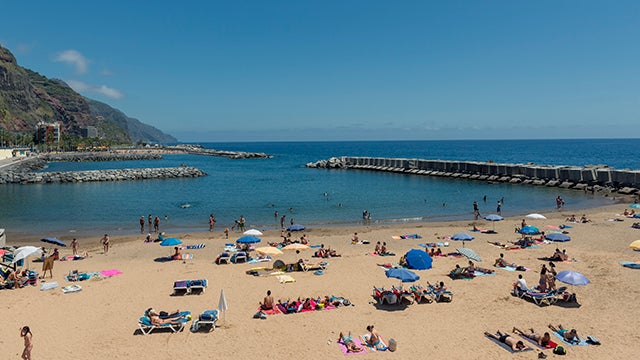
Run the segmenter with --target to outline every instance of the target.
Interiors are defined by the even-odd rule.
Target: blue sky
[[[640,137],[640,3],[636,1],[363,1],[160,1],[51,1],[3,2],[0,26],[0,43],[15,54],[20,64],[46,76],[63,79],[83,95],[103,101],[184,141],[384,140]]]

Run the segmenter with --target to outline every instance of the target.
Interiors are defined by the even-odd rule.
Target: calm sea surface
[[[344,142],[212,143],[200,144],[208,148],[269,153],[275,156],[271,159],[244,159],[240,160],[194,155],[168,155],[161,160],[91,163],[52,163],[45,171],[56,171],[177,166],[184,164],[200,168],[210,175],[204,178],[70,184],[26,185],[0,185],[0,228],[6,228],[10,240],[12,235],[55,236],[66,238],[73,236],[134,233],[139,230],[138,220],[140,216],[157,215],[161,217],[161,230],[169,232],[208,230],[208,215],[213,212],[217,218],[216,231],[220,231],[244,214],[249,227],[267,229],[277,227],[274,211],[298,223],[308,226],[352,224],[357,223],[365,209],[371,213],[373,222],[394,223],[422,220],[431,221],[472,218],[472,201],[479,201],[482,215],[495,212],[496,201],[504,197],[502,211],[505,216],[554,211],[556,195],[564,198],[568,209],[586,208],[610,204],[612,200],[598,196],[586,195],[579,191],[508,184],[489,184],[482,182],[377,172],[310,169],[303,167],[306,163],[335,156],[363,156],[485,161],[569,165],[606,164],[615,168],[640,169],[640,158],[630,155],[640,147],[640,139],[590,139],[583,140],[428,141]],[[486,203],[481,200],[486,195]]]

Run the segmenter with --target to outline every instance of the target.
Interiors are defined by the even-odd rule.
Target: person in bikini
[[[525,346],[523,342],[506,333],[502,333],[499,329],[496,334],[492,334],[488,332],[484,333],[486,336],[497,340],[505,344],[511,348],[513,352],[525,350]]]
[[[580,342],[580,339],[575,328],[570,330],[564,329],[562,325],[558,325],[558,327],[557,328],[551,324],[547,326],[553,331],[560,335],[566,342],[575,344]]]
[[[533,328],[528,329],[531,331],[528,333],[526,333],[519,329],[515,327],[514,326],[513,331],[513,332],[519,334],[528,338],[534,341],[540,346],[545,347],[549,345],[550,339],[550,334],[546,331],[542,336],[539,332],[538,334]]]

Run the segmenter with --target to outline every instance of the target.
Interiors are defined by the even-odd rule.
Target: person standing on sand
[[[209,217],[209,231],[212,232],[216,221],[215,218],[214,214],[212,212]]]
[[[139,220],[141,234],[144,233],[145,220],[144,216],[141,216]]]
[[[282,215],[282,217],[280,219],[280,224],[282,229],[284,229],[284,224],[286,216],[287,215]]]
[[[473,207],[475,221],[476,219],[477,221],[480,215],[479,209],[477,201],[475,201],[473,203]]]
[[[77,250],[78,242],[76,238],[73,238],[72,242],[71,243],[73,255],[76,256],[77,254]]]
[[[154,231],[156,233],[160,232],[159,231],[160,219],[158,216],[156,216],[153,223]]]
[[[229,229],[227,226],[224,231],[225,235],[225,239],[228,239],[229,233]]]
[[[501,215],[501,205],[502,205],[501,201],[499,201],[497,202],[497,206],[496,210],[498,215]]]
[[[101,239],[102,245],[103,243],[104,254],[107,255],[109,250],[110,244],[110,240],[108,234],[105,234],[103,238]]]
[[[20,330],[20,335],[24,340],[24,349],[21,358],[25,360],[30,360],[31,358],[31,352],[33,347],[32,338],[32,333],[30,332],[30,328],[27,326],[23,326]]]

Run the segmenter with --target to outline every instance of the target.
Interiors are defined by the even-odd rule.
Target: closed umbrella
[[[565,270],[558,273],[555,278],[560,281],[567,284],[579,286],[584,286],[590,283],[590,280],[580,273],[572,270]]]
[[[30,256],[39,256],[42,250],[39,248],[32,246],[24,246],[15,250],[13,254],[13,258],[12,263],[15,263]]]
[[[228,311],[228,306],[226,298],[224,291],[224,289],[221,289],[221,293],[220,295],[218,307],[219,311],[221,311],[223,315],[223,321],[227,322],[226,321],[226,316],[225,316],[227,309]]]
[[[640,251],[640,240],[637,240],[633,242],[628,246],[632,249],[638,251]]]
[[[257,236],[262,236],[263,234],[263,233],[256,229],[249,229],[242,234],[246,235]]]
[[[535,213],[533,213],[525,216],[525,218],[534,219],[542,220],[547,219],[544,215],[539,214]]]
[[[432,258],[424,251],[416,249],[412,249],[407,252],[405,256],[406,261],[408,269],[424,270],[432,268]]]
[[[296,243],[292,243],[294,244],[290,244],[282,248],[282,250],[305,250],[309,249],[309,246],[302,244]]]
[[[546,235],[545,234],[545,239],[557,242],[563,242],[570,241],[570,237],[567,235],[560,233],[551,233]]]
[[[482,260],[481,258],[476,252],[469,248],[456,248],[456,251],[463,255],[471,260],[478,261],[476,262],[481,262]]]
[[[266,255],[280,255],[284,253],[279,249],[275,247],[269,246],[265,246],[267,247],[260,247],[255,249],[255,251],[261,254]]]
[[[244,236],[239,238],[235,241],[238,243],[245,244],[257,243],[261,241],[261,239],[257,237],[253,236]]]
[[[416,281],[420,279],[420,276],[409,270],[402,268],[394,268],[386,270],[385,275],[389,278],[395,278],[399,279],[403,282],[412,282]]]
[[[540,233],[539,229],[537,227],[533,226],[525,226],[518,231],[518,232],[522,234],[529,235],[535,235]]]
[[[54,237],[50,237],[52,238],[44,238],[40,240],[43,242],[53,244],[61,247],[65,247],[67,246],[65,243],[58,239]]]

